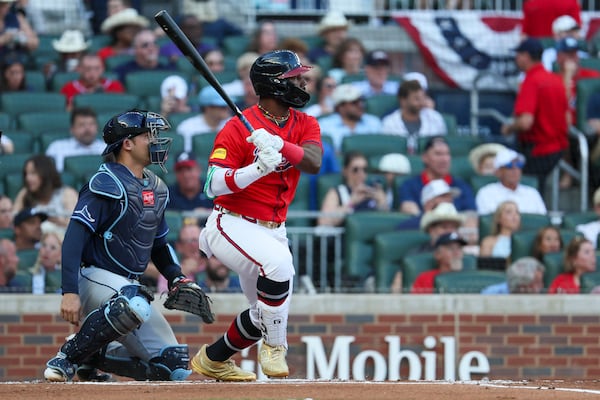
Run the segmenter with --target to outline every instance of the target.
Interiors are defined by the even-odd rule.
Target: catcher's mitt
[[[213,303],[210,299],[198,285],[190,279],[186,278],[179,278],[174,280],[163,306],[168,309],[174,309],[188,312],[200,316],[204,322],[209,324],[214,322],[214,316],[211,310],[210,303]]]

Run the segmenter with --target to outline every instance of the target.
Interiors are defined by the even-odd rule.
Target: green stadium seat
[[[29,154],[38,151],[38,146],[37,141],[32,133],[26,131],[20,130],[4,130],[3,135],[10,139],[13,143],[14,147],[14,154]]]
[[[32,293],[32,273],[28,270],[17,270],[16,274],[12,281],[12,283],[19,289],[15,289],[20,293]]]
[[[371,134],[365,134],[346,136],[342,139],[341,148],[342,153],[346,154],[351,151],[358,151],[367,157],[374,156],[382,156],[389,153],[406,153],[406,138],[401,136],[375,133]]]
[[[30,112],[32,110],[39,111],[64,112],[66,103],[65,98],[62,94],[49,92],[11,92],[9,93],[3,93],[0,98],[0,104],[3,111],[8,113],[13,116],[17,116],[23,113]]]
[[[306,43],[310,50],[311,49],[316,48],[322,45],[323,43],[323,39],[321,36],[315,35],[311,35],[307,36],[303,36],[299,38]]]
[[[303,173],[300,177],[295,196],[289,207],[289,211],[305,211],[309,210],[310,179],[309,175]],[[314,226],[314,220],[310,218],[288,218],[285,225],[289,227],[306,226]]]
[[[441,113],[442,116],[446,125],[447,130],[447,134],[453,136],[457,134],[457,123],[456,118],[454,115],[447,113]]]
[[[587,108],[590,97],[595,93],[600,91],[600,78],[592,78],[590,79],[581,79],[577,81],[576,88],[577,92],[576,105],[577,118],[576,127],[583,132],[587,132]]]
[[[360,72],[360,73],[351,74],[347,74],[342,77],[341,82],[342,84],[349,83],[366,80],[367,79],[365,73]]]
[[[237,79],[238,79],[238,75],[237,71],[233,70],[225,70],[221,72],[218,72],[214,74],[218,81],[223,84],[232,82],[233,81]],[[200,86],[205,87],[207,84],[207,82],[203,81],[205,82]]]
[[[111,112],[118,113],[123,111],[139,107],[140,101],[139,97],[133,94],[113,93],[91,93],[87,94],[81,94],[73,97],[73,105],[76,107],[91,107],[96,113],[105,112]]]
[[[376,286],[377,292],[384,293],[389,292],[393,279],[397,272],[402,270],[402,262],[405,257],[408,250],[419,246],[425,243],[429,240],[429,236],[424,232],[417,230],[403,230],[376,234],[374,241],[374,262]]]
[[[9,239],[13,240],[14,238],[14,229],[12,228],[0,228],[0,239]]]
[[[564,261],[564,256],[563,252],[558,252],[556,253],[546,254],[543,259],[543,263],[545,267],[544,282],[544,287],[548,288],[556,276],[564,272],[564,266],[563,259]]]
[[[39,250],[35,249],[26,249],[24,250],[17,250],[17,256],[19,257],[18,270],[26,270],[32,267],[35,263],[39,254]]]
[[[72,174],[77,182],[85,182],[89,180],[94,173],[96,173],[103,160],[102,156],[98,155],[81,155],[79,156],[69,156],[64,158],[64,171]]]
[[[406,256],[402,263],[402,282],[403,292],[409,292],[415,280],[421,273],[435,268],[435,265],[433,257],[433,253],[429,252]]]
[[[10,172],[6,172],[2,171],[4,186],[4,193],[8,196],[14,199],[17,195],[20,189],[23,187],[22,172],[15,172],[17,171]],[[1,161],[2,157],[0,157],[0,170],[2,166]]]
[[[4,112],[0,112],[0,127],[2,127],[2,129],[14,128],[13,124],[13,120],[9,114]]]
[[[450,173],[454,176],[456,176],[468,182],[469,178],[473,176],[475,173],[469,160],[468,156],[464,155],[459,155],[457,156],[453,156],[451,162]]]
[[[31,157],[31,154],[5,154],[0,157],[0,174],[3,175],[14,173],[19,173],[21,175],[25,161]]]
[[[325,174],[318,176],[317,181],[317,196],[318,204],[319,208],[320,208],[327,193],[329,189],[338,185],[342,183],[342,175],[339,173],[333,173],[329,174]]]
[[[164,216],[166,222],[169,228],[169,232],[167,235],[167,240],[171,243],[175,243],[177,240],[180,231],[183,225],[183,218],[181,212],[172,210],[166,210]]]
[[[176,131],[178,125],[183,121],[187,119],[195,116],[199,114],[195,112],[189,112],[187,113],[180,113],[170,114],[167,118],[171,126],[171,131]]]
[[[581,275],[581,293],[589,293],[595,288],[600,286],[600,272],[593,272],[589,273]]]
[[[212,151],[215,138],[217,133],[215,132],[213,133],[207,133],[195,135],[192,138],[192,152],[199,158],[203,160],[207,161]]]
[[[393,231],[400,222],[408,218],[406,214],[391,212],[357,212],[346,217],[345,222],[344,253],[344,272],[347,277],[362,282],[370,275],[374,275],[373,254],[374,240],[376,235],[385,232]]]
[[[533,255],[533,249],[535,238],[539,230],[527,230],[518,232],[512,235],[511,242],[511,260],[515,261],[519,258]],[[573,229],[560,229],[560,234],[563,244],[567,243],[578,234]]]
[[[133,55],[127,54],[123,54],[119,55],[116,55],[106,58],[104,62],[105,64],[106,71],[113,72],[115,68],[119,66],[120,65],[133,60],[134,59]]]
[[[236,57],[236,58],[240,56],[247,51],[250,43],[250,39],[249,36],[243,36],[229,36],[224,38],[222,46],[224,54],[228,56]]]
[[[375,115],[380,118],[388,114],[393,111],[399,107],[398,102],[396,95],[386,94],[379,94],[366,98],[365,103],[365,112],[371,114]]]
[[[599,216],[593,211],[585,211],[581,212],[571,212],[564,214],[562,222],[562,226],[567,229],[575,229],[577,225],[583,224],[598,220]]]
[[[485,288],[491,285],[498,284],[506,281],[506,273],[498,271],[476,270],[464,271],[450,272],[437,275],[434,281],[435,287],[435,292],[452,294],[455,293],[479,293]]]
[[[55,92],[59,92],[65,84],[71,81],[75,80],[79,78],[79,72],[57,72],[52,78],[50,83],[50,87],[49,89]]]
[[[87,50],[87,51],[91,53],[95,53],[102,48],[107,46],[110,45],[112,39],[111,39],[110,35],[100,34],[94,34],[90,39],[90,45]]]
[[[42,92],[46,91],[46,79],[44,75],[41,71],[35,70],[25,70],[25,81],[29,87],[30,87],[36,92]]]
[[[61,290],[62,282],[62,271],[58,270],[50,272],[46,274],[45,279],[45,293],[56,293]]]
[[[70,129],[70,114],[64,110],[58,111],[40,111],[26,112],[19,115],[17,119],[17,128],[30,132],[36,136],[34,137],[40,137],[41,134],[50,131],[64,131],[68,136]]]
[[[125,78],[125,86],[128,93],[138,96],[143,100],[150,96],[160,95],[160,85],[166,77],[173,75],[180,75],[184,80],[189,81],[188,76],[185,76],[182,72],[167,70],[156,70],[154,71],[138,71],[127,74]]]
[[[46,132],[38,136],[38,147],[42,153],[45,153],[48,147],[53,141],[61,139],[66,139],[71,137],[71,136],[68,130],[63,131],[58,131]]]

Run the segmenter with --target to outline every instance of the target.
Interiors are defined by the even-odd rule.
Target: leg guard
[[[290,285],[289,281],[281,282],[274,281],[259,276],[257,283],[258,297],[257,305],[263,338],[266,343],[273,346],[280,345],[287,347],[287,325],[289,306],[289,293]]]
[[[150,302],[153,298],[148,296],[144,287],[136,285],[123,286],[119,294],[115,295],[112,299],[100,308],[93,311],[88,315],[78,333],[61,347],[61,351],[71,362],[79,364],[110,342],[132,331],[149,318],[151,310]]]
[[[149,380],[164,380],[179,381],[184,380],[190,375],[192,371],[188,369],[188,364],[190,359],[187,345],[179,345],[177,346],[169,346],[162,349],[159,356],[154,357],[149,360],[148,377]]]
[[[117,375],[132,378],[138,381],[144,381],[148,379],[147,369],[148,371],[148,364],[136,357],[118,358],[116,357],[106,356],[103,351],[96,359],[93,366],[104,371],[113,373]]]

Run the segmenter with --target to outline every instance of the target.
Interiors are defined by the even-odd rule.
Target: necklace
[[[265,116],[266,117],[275,123],[279,126],[287,121],[290,115],[290,113],[289,108],[285,116],[276,116],[271,113],[264,108],[259,104],[257,104],[257,106],[262,112]]]

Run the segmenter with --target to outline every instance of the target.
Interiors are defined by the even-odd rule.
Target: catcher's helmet
[[[301,75],[313,67],[302,65],[298,57],[294,52],[287,50],[278,50],[266,53],[257,58],[251,67],[250,76],[254,89],[257,95],[267,97],[274,97],[293,107],[304,107],[310,98],[309,94],[299,87],[295,85],[286,78]]]
[[[137,109],[133,109],[114,116],[105,124],[103,131],[103,137],[104,141],[107,145],[102,154],[104,156],[117,150],[122,144],[125,139],[130,139],[138,135],[149,132],[150,143],[149,148],[151,162],[158,165],[164,170],[164,164],[172,138],[159,138],[159,130],[165,130],[170,128],[170,125],[166,119],[157,113]]]

